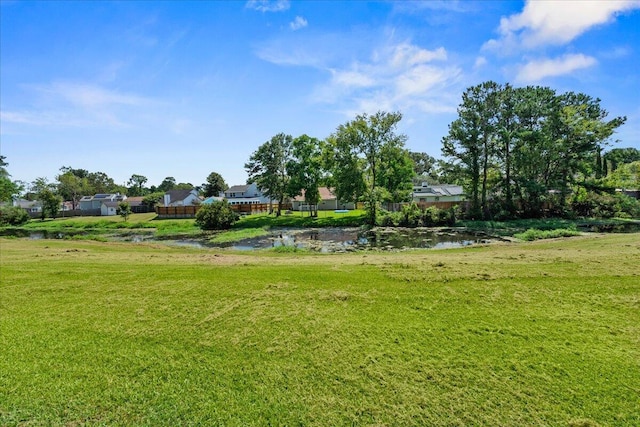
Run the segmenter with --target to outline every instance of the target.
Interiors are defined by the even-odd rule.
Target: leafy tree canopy
[[[215,172],[211,172],[207,177],[205,182],[202,186],[202,190],[204,197],[218,196],[223,192],[229,188],[227,184],[223,178],[219,173]]]

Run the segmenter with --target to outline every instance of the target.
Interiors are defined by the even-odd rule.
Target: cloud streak
[[[581,54],[569,54],[557,59],[546,59],[531,61],[520,68],[516,77],[516,81],[520,83],[533,83],[538,82],[547,77],[553,77],[568,74],[577,70],[588,68],[597,64],[597,60],[595,58]]]
[[[289,9],[290,5],[289,0],[277,0],[273,1],[265,0],[249,0],[246,4],[246,8],[255,10],[263,12],[281,12]]]
[[[159,103],[151,99],[128,93],[121,92],[90,84],[66,82],[56,82],[48,85],[33,85],[25,86],[26,92],[31,92],[32,96],[29,100],[29,107],[18,110],[3,111],[0,118],[2,122],[20,125],[67,127],[98,126],[131,127],[132,112],[141,109],[146,109]]]

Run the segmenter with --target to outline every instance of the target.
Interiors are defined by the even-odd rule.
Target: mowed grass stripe
[[[640,272],[640,241],[637,235],[615,235],[455,250],[337,255],[244,254],[117,243],[1,240],[0,337],[0,424],[5,425],[386,425],[568,425],[590,421],[592,425],[631,426],[640,424],[638,409],[640,374]]]

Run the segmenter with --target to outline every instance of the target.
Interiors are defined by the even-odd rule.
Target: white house
[[[422,183],[422,186],[414,186],[412,200],[417,203],[451,202],[461,202],[465,200],[464,190],[461,186],[448,184],[436,185],[430,185],[426,183]]]
[[[103,216],[113,216],[117,214],[117,210],[119,203],[120,202],[110,201],[106,201],[101,203],[101,207],[100,208],[102,217]]]
[[[242,204],[266,204],[271,201],[260,191],[255,183],[246,185],[235,185],[231,187],[224,192],[224,196],[230,205]]]
[[[13,206],[18,207],[30,213],[42,213],[42,203],[39,201],[31,201],[23,199],[13,199]]]
[[[188,190],[173,190],[167,191],[164,195],[164,207],[175,206],[191,206],[198,205],[200,202],[198,191],[194,189]]]

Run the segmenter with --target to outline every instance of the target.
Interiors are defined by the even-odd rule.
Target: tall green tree
[[[90,172],[86,177],[89,189],[91,194],[112,193],[121,192],[125,191],[124,187],[117,185],[113,179],[103,172]]]
[[[49,183],[46,177],[38,177],[31,185],[31,191],[34,195],[35,199],[39,201],[42,205],[41,219],[43,220],[48,217],[56,218],[60,209],[62,201],[62,197],[57,194],[55,184]]]
[[[573,183],[577,172],[584,172],[586,168],[591,169],[593,154],[601,145],[605,145],[616,129],[626,122],[626,117],[616,117],[609,121],[605,120],[608,114],[600,105],[600,100],[581,93],[568,92],[558,97],[553,119],[553,136],[559,155],[559,159],[556,177],[556,185],[560,191],[560,207],[564,209],[569,187]]]
[[[290,178],[288,192],[289,195],[294,196],[304,194],[305,202],[310,208],[310,215],[317,216],[317,206],[320,201],[319,187],[324,175],[322,154],[323,150],[321,141],[305,134],[293,139],[291,146],[291,157],[288,161],[286,167],[287,173]]]
[[[423,182],[438,183],[440,179],[437,166],[437,160],[433,157],[423,152],[409,152],[409,156],[413,162],[414,175],[415,183],[419,184]]]
[[[287,135],[283,133],[279,133],[263,144],[252,154],[249,160],[245,165],[249,183],[256,183],[266,196],[273,200],[277,200],[278,206],[275,216],[280,216],[284,200],[288,196],[287,192],[289,184],[289,177],[287,173],[287,164],[290,159],[290,153],[293,139],[291,135]]]
[[[413,180],[415,176],[414,164],[409,151],[400,146],[392,145],[385,145],[381,151],[381,165],[377,180],[377,186],[385,190],[383,201],[389,203],[398,203],[410,201],[413,189]]]
[[[159,192],[166,192],[175,189],[175,188],[177,184],[176,179],[173,177],[166,177],[157,188],[158,193]]]
[[[348,143],[343,139],[338,140],[337,135],[331,135],[326,140],[323,156],[324,168],[331,172],[327,182],[331,186],[338,200],[356,203],[363,197],[366,192],[366,186],[364,172],[364,160],[358,154],[357,148]]]
[[[142,175],[137,174],[133,174],[130,178],[127,183],[128,187],[127,195],[135,197],[136,196],[143,196],[149,192],[144,188],[144,184],[148,181],[148,178]]]
[[[65,200],[71,201],[74,211],[83,195],[87,195],[91,191],[88,191],[88,185],[87,178],[82,178],[75,174],[71,171],[61,168],[61,173],[56,178],[58,182],[57,187],[58,194]]]
[[[0,156],[0,202],[9,202],[21,192],[23,188],[19,183],[15,182],[10,179],[10,175],[6,168],[8,164],[5,156]]]
[[[600,105],[600,101],[584,94],[570,92],[558,95],[554,90],[544,87],[513,88],[509,85],[500,86],[490,81],[467,89],[458,110],[458,118],[450,124],[448,135],[443,140],[443,153],[449,160],[444,170],[449,176],[460,175],[470,197],[470,217],[488,217],[496,207],[502,208],[507,215],[539,216],[543,215],[545,205],[560,213],[564,211],[568,193],[571,186],[598,172],[595,166],[598,149],[608,144],[615,130],[627,120],[622,116],[606,121],[607,113]]]
[[[473,217],[488,217],[488,182],[497,146],[497,114],[500,103],[500,95],[501,88],[497,83],[490,81],[469,88],[462,94],[462,101],[458,108],[459,118],[450,125],[448,134],[443,140],[443,154],[457,162],[461,162],[465,167],[467,181],[466,185],[467,192],[471,194],[471,213]]]
[[[375,225],[379,204],[390,191],[379,184],[382,175],[392,176],[385,168],[390,167],[391,161],[385,163],[385,154],[392,156],[399,154],[398,149],[404,149],[404,145],[407,139],[405,135],[396,133],[397,126],[402,117],[400,112],[390,113],[380,111],[373,115],[361,114],[351,121],[339,126],[329,140],[332,147],[332,170],[338,194],[349,195],[353,197],[360,196],[359,192],[364,184],[365,192],[364,197],[369,224]],[[412,174],[409,178],[410,185]]]
[[[229,188],[227,184],[223,178],[219,173],[215,172],[211,172],[207,177],[205,182],[202,186],[202,190],[204,197],[219,196],[223,192]]]

